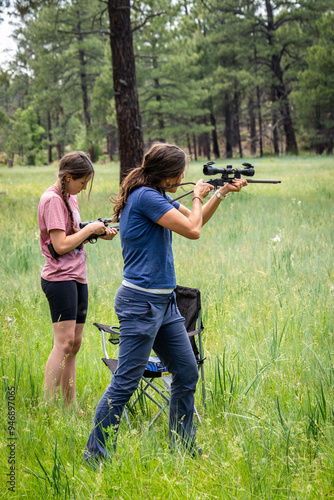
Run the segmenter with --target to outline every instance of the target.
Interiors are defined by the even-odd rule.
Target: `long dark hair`
[[[92,179],[88,193],[88,200],[92,188],[92,184],[95,171],[92,163],[90,159],[87,154],[81,151],[74,151],[63,156],[59,163],[59,168],[58,177],[61,183],[61,195],[69,214],[71,222],[71,227],[73,232],[74,223],[73,214],[71,208],[69,204],[68,199],[65,188],[66,188],[66,176],[70,174],[74,181],[75,180],[86,177],[92,176]]]
[[[142,186],[155,187],[163,180],[170,178],[174,178],[180,175],[184,170],[186,163],[186,154],[182,149],[175,145],[164,143],[155,143],[145,155],[141,166],[132,170],[125,178],[120,186],[120,190],[113,209],[114,216],[114,220],[118,220],[125,205],[128,197],[134,190]]]

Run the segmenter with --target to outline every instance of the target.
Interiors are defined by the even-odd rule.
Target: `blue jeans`
[[[94,420],[94,426],[86,445],[85,458],[97,459],[111,457],[116,447],[116,435],[125,405],[137,388],[146,366],[152,349],[158,355],[162,362],[172,374],[169,414],[169,432],[170,438],[177,434],[189,449],[194,445],[196,431],[193,423],[194,403],[194,395],[198,378],[198,370],[196,361],[184,324],[184,319],[180,314],[177,307],[174,293],[161,295],[148,293],[131,289],[122,285],[117,292],[115,300],[115,311],[118,317],[120,325],[120,338],[118,362],[118,368],[97,407]],[[105,442],[111,436],[112,444]]]

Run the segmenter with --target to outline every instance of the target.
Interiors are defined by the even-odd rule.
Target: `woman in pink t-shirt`
[[[88,183],[93,181],[94,173],[94,168],[88,156],[79,150],[65,155],[60,161],[57,182],[48,188],[41,197],[38,209],[38,216],[40,231],[40,241],[42,253],[46,260],[41,276],[42,288],[48,300],[54,329],[54,345],[46,364],[45,377],[45,399],[54,398],[60,386],[64,404],[75,403],[75,370],[76,355],[80,348],[88,304],[88,296],[86,254],[83,243],[93,234],[101,235],[105,233],[103,239],[111,240],[117,233],[116,229],[107,227],[101,222],[93,222],[79,230],[80,217],[78,207],[77,195],[81,190],[86,190]],[[92,186],[90,185],[88,197]],[[52,251],[51,243],[55,252]]]

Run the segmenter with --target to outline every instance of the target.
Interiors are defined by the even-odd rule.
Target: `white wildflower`
[[[280,236],[276,234],[277,235],[273,238],[271,238],[271,241],[276,242],[274,243],[279,242],[281,241],[281,240]]]

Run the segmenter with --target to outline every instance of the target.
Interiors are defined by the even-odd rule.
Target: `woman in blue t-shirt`
[[[243,179],[237,179],[219,188],[204,206],[203,200],[214,187],[200,179],[194,187],[191,211],[177,202],[173,202],[166,192],[175,193],[184,175],[186,156],[183,150],[174,145],[164,143],[153,145],[145,156],[141,167],[133,169],[124,180],[114,207],[115,218],[120,220],[120,234],[124,264],[123,281],[116,295],[114,308],[120,323],[120,340],[117,370],[97,407],[94,420],[94,427],[86,445],[85,458],[89,460],[98,460],[111,457],[116,445],[116,434],[124,407],[137,387],[153,349],[172,375],[169,424],[170,438],[180,440],[192,455],[200,452],[195,443],[195,428],[193,423],[194,395],[198,378],[197,363],[184,324],[184,320],[177,309],[174,292],[176,282],[172,249],[172,231],[190,239],[198,239],[203,225],[210,219],[228,192],[241,190],[248,183]],[[106,442],[110,432],[114,437],[111,451]]]

